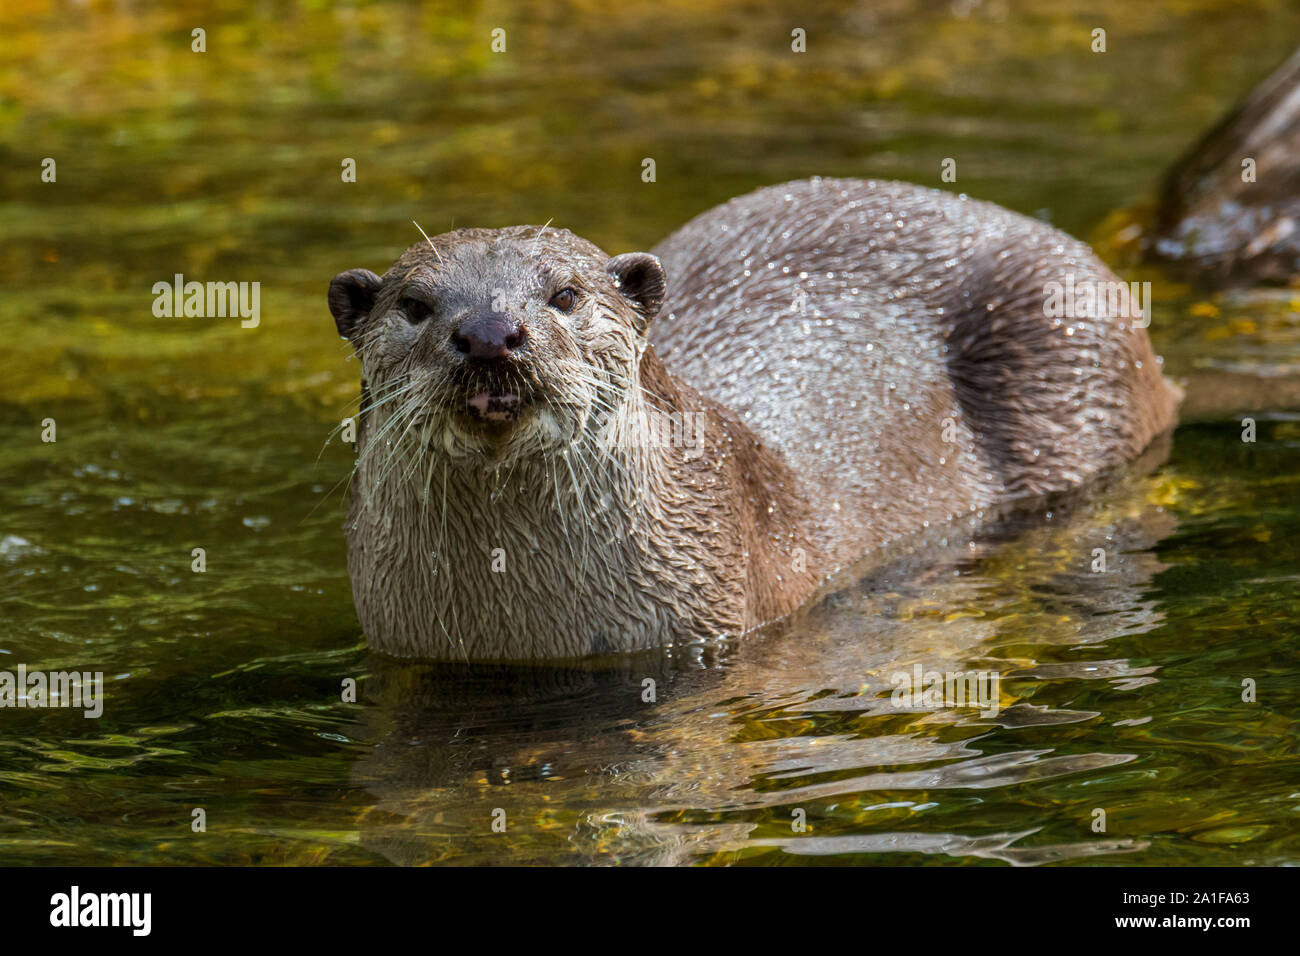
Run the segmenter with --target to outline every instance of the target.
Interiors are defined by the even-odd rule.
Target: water
[[[107,701],[98,721],[67,710],[0,710],[0,863],[494,863],[1249,864],[1300,860],[1295,587],[1300,566],[1300,294],[1280,289],[1208,297],[1144,271],[1157,296],[1153,338],[1190,398],[1166,461],[1077,507],[904,560],[774,632],[722,647],[521,674],[394,666],[368,655],[350,601],[340,523],[351,451],[328,433],[355,406],[357,371],[324,306],[328,278],[347,267],[382,268],[423,229],[556,221],[617,252],[648,247],[694,213],[758,185],[815,174],[902,178],[937,185],[941,160],[956,158],[959,189],[1050,220],[1123,260],[1122,228],[1178,152],[1290,51],[1300,12],[1280,2],[978,4],[895,2],[798,15],[630,3],[615,17],[578,3],[552,13],[462,12],[455,5],[177,4],[168,12],[20,1],[0,10],[0,184],[0,325],[5,359],[0,414],[0,667],[103,670]],[[997,717],[959,708],[900,712],[889,701],[892,674],[924,669],[996,668],[1003,676]],[[154,318],[152,286],[174,276],[261,283],[261,321]],[[1092,25],[1108,27],[1108,53],[1088,51]],[[788,52],[792,27],[808,30],[809,53]],[[490,29],[507,28],[507,54],[489,53]],[[189,51],[193,27],[207,28],[207,53]],[[57,159],[57,184],[39,182],[44,157]],[[357,160],[358,182],[339,181],[344,157]],[[1092,548],[1107,550],[1107,573],[1091,572]],[[347,678],[358,680],[360,703],[339,699]],[[657,183],[641,182],[643,158],[656,159]],[[1242,442],[1242,416],[1256,419],[1257,441]],[[205,549],[207,573],[191,572],[193,548]],[[55,419],[57,443],[39,441],[45,418]]]

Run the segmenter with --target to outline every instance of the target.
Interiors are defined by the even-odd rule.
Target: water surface
[[[1300,39],[1300,9],[1268,0],[829,4],[794,18],[742,4],[560,3],[546,13],[491,4],[178,3],[167,8],[12,0],[0,12],[0,305],[0,667],[103,670],[108,694],[100,720],[69,711],[0,710],[0,863],[462,863],[1271,864],[1300,862],[1296,639],[1300,624],[1300,292],[1262,289],[1211,296],[1126,267],[1127,231],[1166,165]],[[693,214],[759,185],[817,174],[905,179],[937,186],[942,159],[956,158],[959,190],[1041,217],[1095,242],[1132,278],[1154,281],[1153,339],[1190,399],[1165,461],[1066,513],[1038,514],[972,542],[966,534],[838,593],[781,629],[731,645],[531,674],[396,666],[369,656],[351,605],[341,526],[351,449],[327,436],[355,406],[358,373],[324,306],[328,278],[347,267],[384,268],[417,232],[554,220],[617,252],[649,247]],[[918,663],[927,669],[995,668],[1003,675],[1000,712],[894,709],[889,677]],[[261,321],[155,318],[151,287],[174,276],[261,283]],[[808,30],[809,53],[790,53],[791,28]],[[1108,29],[1107,53],[1089,51],[1094,26]],[[57,183],[40,182],[42,158],[57,159]],[[344,679],[359,681],[359,703],[339,699]],[[207,29],[207,53],[190,52],[193,28]],[[507,29],[507,53],[489,52],[495,27]],[[357,160],[357,183],[340,181],[343,158]],[[207,573],[190,571],[194,547],[206,549]],[[207,811],[207,833],[191,832],[192,809]],[[643,158],[656,159],[657,182],[641,182]],[[57,443],[39,440],[44,419],[57,421]],[[1090,569],[1095,547],[1109,554],[1106,574]],[[1242,442],[1243,415],[1256,420],[1256,442]]]

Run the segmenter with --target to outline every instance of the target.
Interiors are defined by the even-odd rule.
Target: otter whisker
[[[587,507],[585,486],[580,490],[577,476],[573,469],[567,448],[561,453],[570,476],[572,486],[576,500],[579,504],[583,539],[583,550],[581,567],[586,570],[588,555],[588,537],[591,518]]]
[[[362,455],[358,454],[349,472],[336,482],[332,486],[312,508],[299,524],[300,526],[310,519],[320,507],[324,504],[342,487],[350,483],[357,473]],[[414,381],[397,387],[392,387],[387,390],[391,393],[383,401],[373,402],[366,407],[365,413],[388,401],[398,397],[415,386]],[[345,422],[340,422],[328,435],[316,458],[318,464],[325,448],[333,438],[337,434],[343,429]],[[360,395],[356,401],[360,402]]]
[[[535,255],[538,243],[553,220],[553,216],[541,227],[533,238],[533,251]]]
[[[409,416],[404,427],[392,443],[391,450],[380,474],[376,481],[377,485],[382,487],[390,477],[405,460],[408,455],[417,454],[413,444],[408,444],[405,440],[412,425],[416,420],[415,416]]]
[[[558,474],[554,461],[551,460],[551,483],[555,499],[556,511],[560,519],[561,528],[568,545],[571,561],[576,562],[576,557],[573,538],[568,529],[567,521],[564,514],[564,508],[560,496]]]
[[[382,464],[376,483],[377,488],[383,485],[392,469],[393,465],[405,451],[402,445],[402,441],[416,417],[413,413],[422,403],[423,394],[416,394],[392,413],[389,419],[373,440],[367,443],[367,453],[376,448],[387,449],[387,457]],[[388,436],[400,425],[402,429],[396,441],[389,440]],[[360,468],[360,455],[358,465]]]
[[[346,418],[337,425],[329,432],[316,457],[316,462],[318,463],[323,452],[333,438],[343,430],[346,425]],[[414,383],[399,388],[390,390],[399,394],[407,388],[411,387]],[[373,408],[382,403],[373,403],[365,409],[358,409],[358,412],[368,411]],[[355,404],[359,405],[363,397],[359,394],[357,398],[354,402],[350,402],[349,405]]]
[[[431,249],[432,249],[440,264],[444,264],[442,258],[437,248],[432,242],[432,241],[418,223],[412,220],[413,224],[425,239]]]

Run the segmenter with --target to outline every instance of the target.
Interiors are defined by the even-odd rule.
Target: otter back
[[[999,502],[1067,490],[1135,456],[1175,422],[1177,394],[1163,378],[1136,307],[1121,315],[1107,315],[1108,293],[1122,284],[1083,244],[1040,222],[991,204],[904,183],[818,178],[766,188],[707,211],[667,238],[656,249],[670,278],[664,308],[650,336],[667,369],[726,405],[763,441],[780,453],[805,483],[804,495],[821,506],[814,537],[835,566],[925,526]],[[1094,288],[1101,298],[1095,315],[1051,315],[1051,292],[1069,282],[1073,289]]]

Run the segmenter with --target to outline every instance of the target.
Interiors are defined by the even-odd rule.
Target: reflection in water
[[[1163,566],[1151,549],[1176,526],[1169,512],[1153,501],[1157,480],[1131,477],[1090,504],[1010,519],[993,533],[925,549],[832,594],[793,622],[725,648],[579,669],[476,673],[446,667],[423,671],[375,660],[370,727],[376,746],[356,771],[377,802],[361,822],[363,844],[394,861],[540,861],[557,852],[569,860],[663,863],[730,861],[774,850],[800,855],[875,853],[984,859],[1029,864],[1136,851],[1149,842],[1091,832],[1091,807],[1074,811],[1075,837],[1044,842],[1023,817],[1013,830],[954,832],[930,820],[996,793],[1085,773],[1095,779],[1137,758],[1122,749],[1092,749],[1086,738],[1049,736],[1050,728],[1105,722],[1108,712],[1034,701],[1038,688],[1077,680],[1105,682],[1115,691],[1138,696],[1159,670],[1094,653],[1074,660],[1038,660],[1026,655],[1027,646],[1080,648],[1157,628],[1163,615],[1144,595]],[[891,675],[919,664],[925,671],[996,670],[1002,675],[1000,713],[982,718],[976,708],[900,710],[891,698]],[[1108,555],[1105,574],[1092,571],[1094,547]],[[497,808],[505,812],[505,834],[490,828]],[[655,681],[656,700],[642,701],[646,679]],[[800,810],[807,827],[790,828]]]

